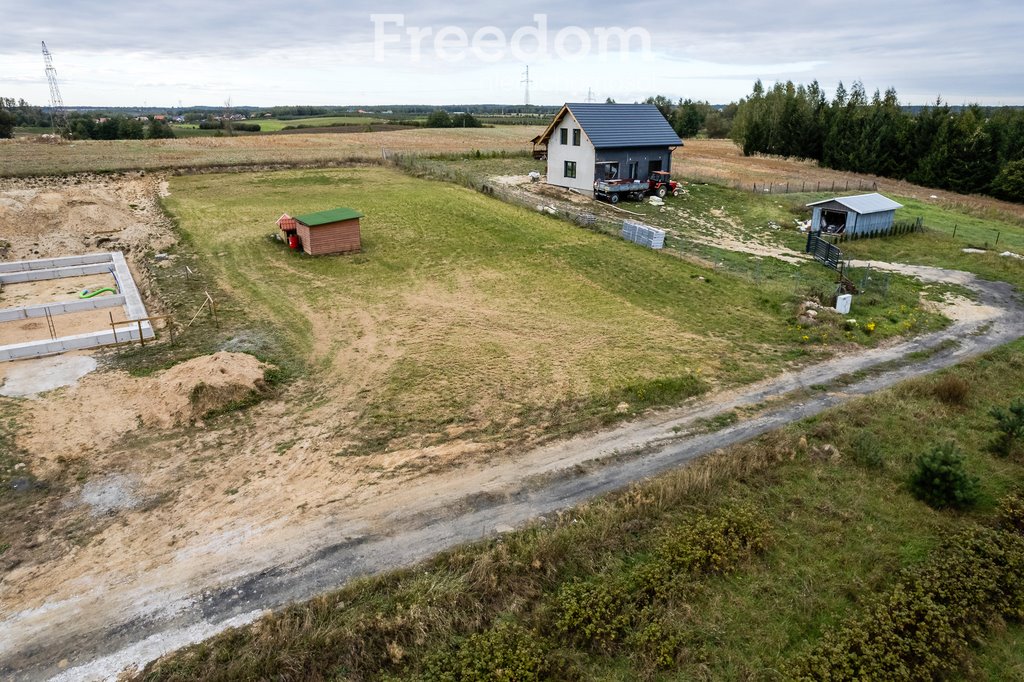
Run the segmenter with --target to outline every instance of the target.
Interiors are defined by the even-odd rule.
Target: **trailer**
[[[598,180],[594,182],[594,194],[595,198],[606,200],[613,204],[617,203],[623,198],[628,198],[637,201],[641,201],[649,190],[649,183],[645,181],[630,179]]]

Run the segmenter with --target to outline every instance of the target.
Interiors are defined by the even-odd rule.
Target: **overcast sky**
[[[754,80],[819,81],[831,95],[838,81],[862,80],[869,91],[895,86],[903,103],[928,104],[940,95],[950,103],[1024,104],[1024,4],[1018,0],[975,0],[961,3],[914,0],[837,3],[812,0],[666,3],[640,0],[437,2],[429,9],[406,9],[414,3],[248,0],[244,2],[76,0],[0,0],[0,95],[45,104],[49,99],[39,42],[45,40],[53,55],[64,100],[67,105],[222,105],[229,97],[234,105],[456,103],[521,103],[524,99],[523,70],[530,64],[532,104],[554,104],[593,97],[630,101],[656,94],[726,103],[749,93]],[[600,29],[629,31],[625,50],[620,39]]]

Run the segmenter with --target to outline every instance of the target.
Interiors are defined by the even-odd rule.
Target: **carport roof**
[[[878,193],[867,194],[847,197],[839,197],[806,204],[808,208],[833,203],[837,203],[860,215],[892,211],[904,206]]]

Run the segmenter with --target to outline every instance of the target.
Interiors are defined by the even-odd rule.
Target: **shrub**
[[[1014,454],[1019,450],[1024,437],[1024,399],[1014,401],[1007,409],[996,407],[991,408],[990,414],[996,421],[996,425],[999,433],[990,445],[991,451],[1000,456],[1006,457]]]
[[[978,480],[967,473],[965,466],[965,457],[952,442],[935,447],[931,452],[918,458],[915,469],[910,480],[910,487],[915,496],[934,508],[940,509],[949,507],[957,509],[967,508],[974,505],[979,497]]]
[[[1019,620],[1024,614],[1024,535],[985,528],[975,528],[960,533],[923,565],[905,572],[890,591],[871,600],[862,612],[850,618],[841,626],[828,632],[813,649],[793,662],[784,673],[785,679],[808,680],[836,680],[861,679],[881,682],[914,679],[940,679],[957,669],[967,654],[969,645],[991,618],[999,617]]]
[[[663,618],[653,618],[649,617],[644,619],[645,623],[629,634],[626,641],[627,647],[631,650],[633,659],[649,670],[668,669],[676,663],[678,655],[684,644],[683,639],[674,628],[672,623]]]
[[[555,598],[555,628],[561,634],[580,644],[590,644],[605,648],[622,641],[633,625],[633,604],[629,589],[620,581],[605,580],[600,582],[587,582],[577,581],[566,584],[559,590]]]
[[[1024,536],[1024,498],[1017,494],[1010,494],[1001,501],[997,511],[998,524],[1000,528],[1020,534]]]
[[[945,404],[953,406],[961,406],[965,404],[969,395],[971,387],[969,382],[961,377],[954,374],[946,374],[933,383],[932,392],[937,399]]]
[[[455,648],[430,659],[425,666],[424,679],[442,682],[475,682],[479,681],[530,682],[546,680],[556,676],[564,679],[568,674],[560,671],[548,660],[548,645],[535,634],[518,624],[503,622],[485,632],[471,636]]]
[[[622,576],[600,576],[587,582],[577,581],[564,585],[556,595],[553,607],[556,632],[580,644],[605,649],[623,642],[649,624],[647,612],[652,604],[671,600],[686,583],[685,578],[721,573],[736,567],[743,559],[767,549],[770,527],[763,515],[745,507],[731,507],[714,516],[701,516],[666,533],[650,558]],[[662,652],[646,652],[659,661],[666,655]]]
[[[865,429],[857,432],[851,443],[851,451],[853,460],[858,464],[870,469],[883,469],[885,465],[885,460],[882,454],[882,443],[876,434],[872,431]]]

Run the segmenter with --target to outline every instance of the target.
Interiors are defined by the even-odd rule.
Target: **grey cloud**
[[[782,3],[747,0],[732,2],[697,0],[685,3],[633,0],[625,13],[621,0],[599,0],[436,3],[430,6],[391,1],[372,3],[253,0],[237,3],[185,0],[169,3],[80,0],[47,1],[23,3],[16,12],[6,12],[0,28],[0,56],[38,52],[38,40],[45,39],[57,57],[72,50],[154,54],[176,57],[247,59],[272,50],[346,49],[346,44],[368,42],[374,37],[370,13],[405,13],[407,25],[435,27],[455,24],[470,32],[494,24],[510,35],[517,27],[532,23],[534,13],[546,13],[553,32],[567,25],[641,27],[651,32],[656,53],[679,61],[681,73],[686,70],[684,59],[753,66],[749,77],[809,79],[817,77],[823,84],[862,78],[869,89],[894,85],[911,93],[976,91],[978,97],[1003,97],[1019,101],[1024,95],[1024,74],[1018,37],[1024,33],[1024,5],[1017,0],[977,0],[971,4],[916,0],[866,0],[857,4],[799,0]],[[769,64],[821,63],[812,73],[772,73]],[[463,67],[445,67],[451,73]]]

